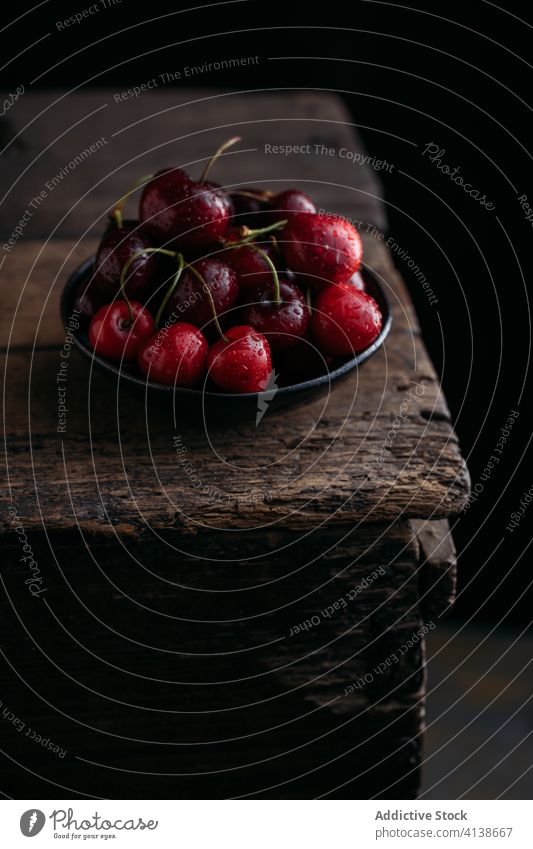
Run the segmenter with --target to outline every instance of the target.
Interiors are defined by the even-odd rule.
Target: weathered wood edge
[[[419,520],[411,520],[411,526],[420,546],[418,581],[421,611],[426,620],[439,618],[447,613],[455,601],[457,576],[457,557],[449,523],[446,519],[429,521]]]

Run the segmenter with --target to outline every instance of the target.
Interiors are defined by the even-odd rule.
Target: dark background
[[[527,193],[533,206],[531,159],[527,151],[530,133],[531,51],[532,28],[517,3],[506,3],[505,10],[487,2],[429,4],[416,0],[408,6],[385,2],[324,3],[227,2],[186,11],[164,3],[108,2],[107,9],[60,33],[54,23],[92,5],[81,0],[75,4],[47,3],[16,8],[12,15],[21,15],[4,40],[1,86],[12,91],[21,83],[35,87],[112,86],[119,89],[144,82],[159,73],[234,56],[259,55],[260,62],[243,70],[207,73],[184,81],[185,85],[217,86],[235,90],[310,88],[338,91],[344,98],[371,154],[398,164],[390,174],[382,171],[391,234],[423,270],[439,300],[436,311],[405,264],[397,263],[412,291],[428,347],[441,376],[474,485],[478,482],[511,410],[521,410],[500,462],[479,498],[453,527],[460,555],[459,594],[455,617],[526,624],[531,618],[530,572],[527,548],[533,508],[512,534],[504,529],[533,481],[532,467],[523,454],[531,431],[524,381],[530,352],[530,310],[527,295],[533,229],[519,206],[518,196]],[[429,141],[446,150],[442,159],[496,205],[492,212],[468,196],[419,153]],[[395,135],[415,141],[419,148],[396,142]],[[398,175],[398,167],[413,179]]]

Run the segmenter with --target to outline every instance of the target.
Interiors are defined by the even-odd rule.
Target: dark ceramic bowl
[[[367,291],[379,304],[383,317],[383,325],[380,334],[369,347],[354,357],[335,358],[326,373],[291,385],[281,385],[274,390],[261,393],[229,394],[206,388],[191,389],[164,385],[146,380],[135,367],[126,366],[120,367],[96,355],[89,344],[86,329],[80,328],[73,337],[80,352],[109,377],[120,382],[121,387],[152,402],[162,402],[175,408],[176,414],[206,414],[243,419],[255,419],[259,410],[268,408],[269,415],[275,411],[300,405],[329,392],[360,367],[381,347],[391,328],[392,320],[389,302],[376,275],[368,269],[363,269],[362,273]],[[63,322],[67,328],[72,311],[76,294],[82,282],[88,280],[94,261],[92,256],[77,267],[67,280],[61,299],[61,314]]]

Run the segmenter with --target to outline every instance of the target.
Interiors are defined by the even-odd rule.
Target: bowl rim
[[[68,326],[72,316],[72,302],[74,291],[96,262],[94,254],[79,264],[69,275],[61,293],[60,308],[62,323],[71,334],[76,347],[102,370],[110,372],[118,378],[148,390],[189,396],[196,398],[203,397],[228,400],[244,401],[271,394],[272,390],[268,389],[261,392],[243,393],[228,393],[202,389],[182,387],[158,383],[129,373],[123,368],[97,355],[80,334],[78,329],[74,331]],[[303,391],[318,388],[348,374],[367,360],[380,348],[390,332],[393,320],[389,299],[377,274],[363,263],[359,270],[365,282],[370,281],[372,291],[368,293],[377,301],[382,313],[383,321],[381,331],[373,342],[365,349],[333,370],[317,377],[278,388],[275,397],[281,397]]]

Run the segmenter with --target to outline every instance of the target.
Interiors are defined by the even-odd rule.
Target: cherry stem
[[[120,293],[122,297],[126,303],[128,310],[129,315],[128,320],[130,327],[133,323],[134,319],[131,303],[123,287],[124,284],[121,281],[120,289]]]
[[[278,242],[275,235],[272,234],[269,239],[273,246],[279,258],[281,254]]]
[[[255,245],[250,246],[259,254],[260,254],[269,267],[273,278],[275,298],[273,299],[278,306],[281,302],[281,296],[279,279],[276,267],[275,266],[271,259],[265,251]]]
[[[212,166],[224,151],[238,142],[241,141],[241,137],[236,136],[230,139],[222,144],[213,155],[206,165],[203,171],[199,182],[204,183],[210,170]]]
[[[184,267],[193,273],[201,283],[204,292],[207,296],[209,301],[213,316],[213,320],[217,331],[220,336],[225,342],[229,342],[229,341],[223,332],[219,322],[215,304],[209,287],[202,274],[191,264]]]
[[[312,307],[311,292],[311,288],[309,285],[306,290],[306,305],[307,303],[308,312],[311,317],[312,314]]]
[[[178,254],[178,268],[158,310],[155,319],[155,325],[156,329],[159,329],[159,322],[168,302],[178,283],[184,267],[184,259],[182,254]]]
[[[132,184],[123,196],[117,201],[110,214],[111,219],[115,221],[117,227],[122,227],[123,221],[123,216],[122,211],[126,201],[133,192],[138,188],[143,185],[153,177],[153,175],[145,175],[137,180],[134,184]]]
[[[115,207],[110,215],[110,218],[118,229],[123,226],[123,218],[122,209],[118,207]]]
[[[266,227],[258,229],[251,229],[246,226],[241,227],[239,232],[240,238],[238,242],[227,246],[222,236],[221,242],[229,248],[230,246],[235,247],[249,243],[256,237],[260,235],[264,235],[278,229],[284,227],[288,220],[284,219]]]

